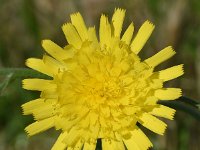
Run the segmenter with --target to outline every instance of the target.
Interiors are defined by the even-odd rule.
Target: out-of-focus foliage
[[[185,75],[180,80],[172,81],[168,83],[182,87],[185,95],[195,99],[200,99],[200,1],[198,0],[117,0],[27,0],[0,0],[0,67],[24,67],[25,58],[34,57],[42,57],[43,50],[40,45],[42,39],[51,39],[60,45],[64,46],[66,42],[61,30],[62,24],[69,20],[69,14],[75,12],[79,11],[83,14],[88,26],[96,25],[97,29],[101,12],[111,15],[115,7],[125,8],[127,10],[125,22],[125,28],[132,21],[135,23],[135,32],[146,19],[151,20],[156,26],[155,31],[140,55],[143,59],[154,54],[161,49],[169,45],[173,45],[178,54],[170,62],[174,64],[185,63]],[[32,117],[22,116],[21,105],[26,102],[37,97],[39,93],[22,90],[21,85],[21,79],[13,80],[8,77],[0,76],[0,86],[4,86],[3,91],[0,96],[0,150],[26,150],[49,149],[57,137],[57,133],[52,130],[28,139],[24,131],[24,127],[32,122]],[[150,137],[155,146],[153,149],[160,150],[200,150],[200,124],[192,117],[182,112],[176,112],[175,121],[167,121],[169,126],[165,136],[156,136],[144,129],[144,130]],[[172,66],[169,63],[165,63],[166,66]],[[10,83],[5,87],[5,84]]]

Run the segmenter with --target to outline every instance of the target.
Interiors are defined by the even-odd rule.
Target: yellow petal
[[[39,107],[40,106],[44,104],[44,99],[38,98],[40,99],[33,100],[26,103],[22,105],[23,113],[25,115],[27,115],[33,113],[33,111]]]
[[[44,63],[43,60],[34,58],[30,58],[26,60],[26,66],[27,66],[31,68],[40,72],[49,76],[53,76],[53,74],[51,70],[49,70],[49,66],[48,68]]]
[[[173,120],[173,117],[176,111],[176,110],[173,109],[162,105],[159,105],[159,106],[153,109],[150,113],[150,114],[155,115],[161,117],[163,117],[168,119]]]
[[[119,77],[119,76],[121,72],[121,68],[119,67],[112,67],[110,71],[110,75],[115,77]]]
[[[63,140],[63,142],[67,144],[68,147],[72,147],[73,148],[77,143],[80,139],[80,135],[84,134],[81,132],[83,132],[80,128],[80,130],[75,127],[71,127],[70,131],[67,133],[69,133],[68,136],[66,136]]]
[[[111,29],[108,19],[105,15],[102,15],[100,19],[100,24],[99,35],[101,46],[106,46],[104,45],[110,46],[111,34]]]
[[[176,53],[171,46],[169,46],[160,51],[158,53],[151,57],[145,60],[145,61],[149,66],[154,67],[165,61],[170,58]]]
[[[95,150],[96,146],[96,141],[95,143],[89,142],[91,143],[85,142],[83,149],[84,150]]]
[[[86,26],[84,21],[80,13],[76,13],[74,14],[73,14],[69,17],[71,17],[71,21],[72,23],[75,27],[78,32],[78,33],[80,36],[82,40],[83,41],[88,39],[88,34]]]
[[[161,100],[173,100],[177,99],[182,96],[182,93],[181,89],[177,88],[165,88],[167,89],[162,89],[156,90],[154,95]]]
[[[97,73],[98,69],[97,65],[95,64],[91,64],[91,63],[87,65],[87,69],[89,74],[91,77],[95,77]]]
[[[128,150],[142,150],[140,148],[136,143],[132,137],[134,136],[131,136],[131,138],[125,139],[123,139],[125,145]]]
[[[136,141],[135,142],[138,146],[139,148],[140,146],[140,150],[146,150],[153,146],[152,144],[146,135],[138,128],[134,129],[132,132],[131,130],[132,137],[131,135],[132,140]]]
[[[37,121],[31,124],[25,128],[25,131],[29,134],[27,135],[31,136],[44,131],[48,129],[53,127],[54,126],[54,122],[55,118],[53,117],[49,118],[43,120]]]
[[[48,89],[43,91],[42,91],[40,96],[41,98],[50,99],[58,99],[58,94],[56,90],[57,89]]]
[[[184,74],[183,68],[183,64],[175,66],[174,66],[170,68],[160,71],[159,72],[159,79],[161,79],[165,81],[171,80],[180,76]]]
[[[153,31],[154,27],[155,27],[151,22],[147,21],[140,27],[140,28],[136,36],[132,42],[131,45],[131,50],[136,54],[138,54],[143,47]]]
[[[68,24],[64,24],[62,27],[62,29],[69,44],[73,45],[75,48],[80,49],[81,45],[82,45],[82,41],[74,26],[70,23],[66,23]]]
[[[122,40],[123,41],[128,45],[129,45],[133,35],[134,30],[134,26],[132,22],[127,29],[122,37],[121,41]]]
[[[116,8],[112,18],[112,22],[114,29],[114,36],[116,37],[120,37],[121,32],[124,19],[125,15],[125,10],[124,9],[120,9],[118,8],[117,10]]]
[[[69,51],[69,50],[67,51],[62,48],[50,40],[43,40],[42,42],[42,46],[45,50],[45,51],[55,58],[60,61],[65,60],[66,60],[73,57],[73,53],[71,52],[74,50]]]
[[[43,57],[43,61],[46,66],[48,66],[48,69],[51,70],[52,74],[54,75],[58,74],[58,72],[67,70],[67,68],[58,61],[51,57],[47,55],[44,55]]]
[[[100,109],[103,116],[106,118],[110,117],[110,110],[109,106],[105,105],[102,105]]]
[[[164,122],[151,115],[147,113],[143,113],[139,118],[140,119],[139,122],[141,124],[145,127],[154,132],[158,134],[163,135],[164,132],[167,126]]]
[[[115,141],[111,139],[110,140],[108,139],[102,139],[102,150],[125,150],[125,149],[124,145],[122,141]]]
[[[40,120],[48,118],[53,116],[56,115],[55,106],[54,107],[55,103],[44,103],[44,104],[39,106],[38,108],[33,110],[33,115],[35,120]]]
[[[21,82],[23,83],[23,87],[24,89],[33,90],[41,91],[51,89],[55,89],[57,87],[56,84],[52,83],[52,80],[36,79],[25,79]]]
[[[148,96],[145,101],[144,104],[147,105],[155,105],[157,103],[158,99],[157,97],[153,96]]]
[[[68,132],[64,132],[60,134],[56,142],[53,146],[51,150],[65,150],[67,146],[63,141],[63,140],[68,134]]]
[[[92,42],[98,43],[98,39],[97,39],[95,27],[90,27],[88,30],[88,37],[89,41],[94,41]]]
[[[81,150],[83,146],[83,141],[79,140],[75,145],[76,146],[72,147],[71,146],[66,149],[68,150]]]

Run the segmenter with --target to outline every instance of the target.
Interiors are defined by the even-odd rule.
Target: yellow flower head
[[[153,145],[137,125],[139,124],[158,134],[163,134],[167,125],[162,121],[155,117],[157,116],[172,119],[175,112],[175,110],[157,103],[158,100],[173,100],[181,97],[181,89],[177,88],[163,88],[163,82],[179,77],[183,74],[183,65],[178,65],[158,72],[154,72],[155,67],[175,54],[174,50],[170,46],[165,48],[153,56],[143,61],[141,61],[138,55],[154,29],[154,25],[148,21],[144,22],[136,35],[132,40],[134,29],[133,23],[131,23],[124,33],[121,35],[122,26],[125,14],[125,10],[121,9],[116,9],[110,23],[106,16],[102,15],[100,19],[99,41],[94,27],[87,28],[80,13],[71,14],[71,23],[64,24],[62,28],[68,42],[68,44],[63,48],[49,40],[43,40],[42,45],[48,55],[44,55],[43,59],[31,58],[27,60],[26,65],[31,68],[52,77],[52,80],[38,79],[27,79],[23,80],[23,88],[30,90],[34,90],[41,91],[40,98],[29,102],[22,105],[24,115],[33,114],[36,121],[25,129],[30,136],[46,130],[53,127],[57,130],[61,130],[62,132],[51,150],[77,149],[75,150],[95,150],[97,139],[101,139],[103,150],[125,150],[125,146],[129,150],[146,150]]]

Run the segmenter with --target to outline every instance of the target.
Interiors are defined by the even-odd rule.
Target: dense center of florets
[[[111,52],[110,53],[108,49],[100,51],[101,50],[94,51],[90,46],[77,52],[74,57],[74,62],[71,62],[71,68],[64,73],[63,73],[59,90],[61,93],[63,101],[67,103],[71,103],[71,101],[89,106],[90,109],[96,109],[100,104],[109,105],[113,105],[113,101],[115,105],[125,105],[122,103],[127,103],[125,104],[131,103],[141,97],[146,95],[149,90],[147,82],[151,83],[147,79],[152,73],[151,69],[144,63],[140,62],[139,57],[133,54],[131,56],[128,51],[127,47],[122,47]],[[140,95],[136,95],[138,90],[139,90]]]
[[[113,80],[105,82],[103,88],[102,86],[101,94],[100,96],[108,98],[115,98],[121,96],[123,89],[121,88],[124,88],[119,85],[121,84],[116,81],[111,81]]]
[[[95,95],[99,97],[100,98],[108,100],[115,98],[118,98],[122,96],[124,91],[122,83],[119,79],[115,78],[110,78],[106,80],[103,81],[105,82],[101,82],[99,83],[98,81],[95,83],[94,84],[90,89],[89,87],[89,93],[91,93],[91,95]]]
[[[117,45],[118,48],[101,50],[94,50],[94,47],[89,47],[92,45],[87,45],[76,52],[71,60],[67,61],[68,67],[63,73],[62,70],[59,77],[58,75],[58,86],[57,90],[59,97],[59,102],[62,109],[60,110],[62,119],[66,119],[66,121],[61,128],[69,129],[74,123],[80,129],[86,131],[95,128],[98,138],[117,138],[112,134],[115,132],[120,132],[123,136],[128,136],[127,133],[122,132],[135,125],[141,112],[145,111],[145,106],[148,101],[146,97],[152,95],[155,88],[163,85],[152,76],[153,70],[145,62],[141,62],[138,56],[129,52],[129,48],[125,45]],[[67,125],[69,121],[71,124]]]

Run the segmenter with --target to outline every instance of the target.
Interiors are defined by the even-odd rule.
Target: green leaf
[[[5,79],[0,85],[0,95],[2,95],[4,91],[11,81],[13,76],[13,73],[11,73],[7,75]]]

